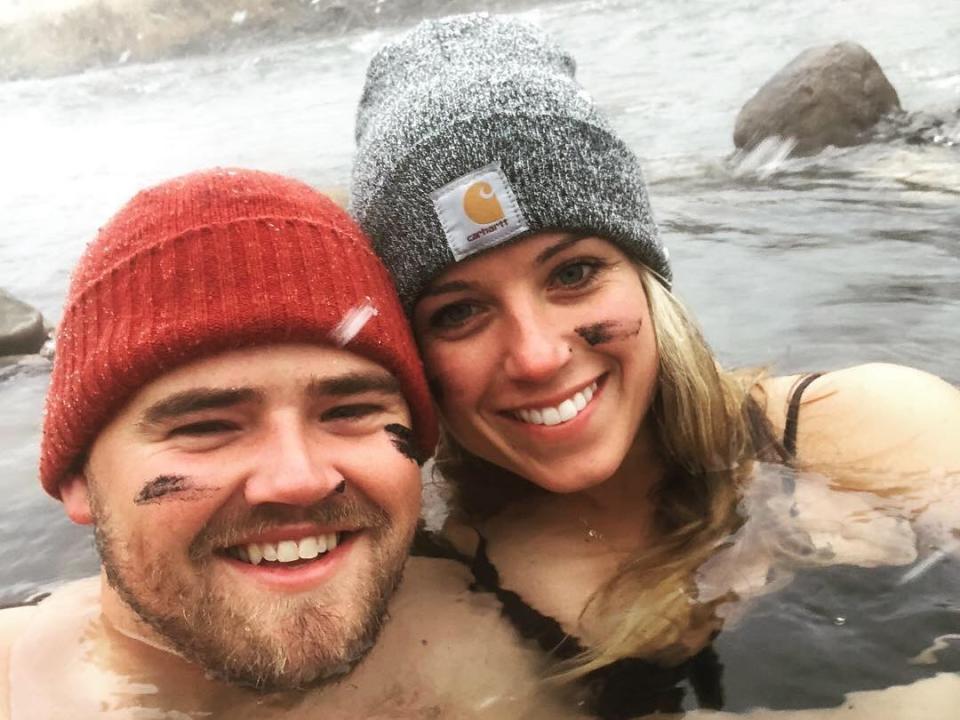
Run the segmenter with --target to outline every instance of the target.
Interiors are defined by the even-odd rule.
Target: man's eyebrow
[[[546,262],[551,258],[586,238],[593,236],[588,233],[581,233],[579,234],[572,234],[552,245],[546,248],[536,256],[535,261],[536,265],[541,265]]]
[[[369,392],[378,392],[386,394],[401,395],[401,388],[397,379],[392,375],[386,372],[355,372],[331,377],[315,378],[308,383],[307,394],[315,398],[320,398],[332,396],[340,397]]]
[[[137,424],[142,429],[157,425],[187,414],[204,410],[224,408],[262,399],[262,393],[252,388],[194,388],[165,397],[144,410]]]

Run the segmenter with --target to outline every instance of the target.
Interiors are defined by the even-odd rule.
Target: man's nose
[[[272,418],[263,436],[263,445],[258,455],[257,466],[248,478],[244,490],[245,499],[251,506],[267,503],[307,506],[317,503],[343,487],[344,478],[337,469],[330,456],[322,447],[318,447],[316,438],[311,439],[303,420],[294,416]]]
[[[549,379],[570,360],[571,346],[567,334],[557,327],[557,320],[552,318],[545,310],[534,307],[520,308],[509,316],[507,324],[507,331],[504,335],[505,351],[504,369],[507,376],[513,380],[523,382],[539,382]]]

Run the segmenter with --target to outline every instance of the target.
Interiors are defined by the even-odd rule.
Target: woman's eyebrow
[[[464,281],[452,281],[448,282],[429,286],[422,293],[423,296],[434,296],[447,293],[465,291],[474,289],[474,285]]]
[[[593,236],[588,233],[579,233],[575,234],[571,234],[554,244],[546,248],[536,256],[535,261],[536,265],[541,265],[546,262],[551,258],[560,253],[584,239]]]
[[[554,244],[546,248],[535,257],[535,264],[541,265],[557,254],[562,252],[582,240],[594,236],[589,233],[574,233],[566,236]],[[429,286],[422,292],[422,296],[434,296],[447,293],[474,290],[474,284],[463,281],[452,281]]]

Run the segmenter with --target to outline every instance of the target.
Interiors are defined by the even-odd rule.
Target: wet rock
[[[912,145],[939,145],[950,147],[960,145],[960,107],[955,110],[924,110],[915,112],[894,114],[883,119],[871,133],[875,141],[886,142],[902,141]]]
[[[898,95],[871,54],[860,45],[850,42],[842,42],[834,45],[811,48],[803,52],[766,82],[743,107],[737,117],[734,132],[734,142],[737,148],[750,150],[768,137],[793,138],[796,142],[793,155],[813,155],[828,146],[846,147],[870,141],[870,130],[887,114],[901,109]]]
[[[42,315],[35,309],[0,289],[0,356],[21,355],[38,353],[48,338]]]
[[[14,377],[30,377],[49,374],[52,369],[52,361],[39,355],[32,354],[28,355],[0,356],[0,383]]]

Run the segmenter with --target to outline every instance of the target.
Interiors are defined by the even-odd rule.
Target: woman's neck
[[[656,446],[656,440],[648,422],[642,426],[641,430],[624,459],[614,474],[602,483],[576,494],[582,495],[602,513],[620,515],[646,509],[652,514],[654,499],[654,493],[665,472],[664,464]]]
[[[484,524],[487,531],[508,537],[543,537],[555,534],[578,538],[590,544],[590,554],[605,550],[617,554],[630,553],[650,541],[654,528],[656,490],[666,471],[651,433],[642,432],[615,473],[601,484],[585,490],[567,494],[539,493],[509,506]]]

